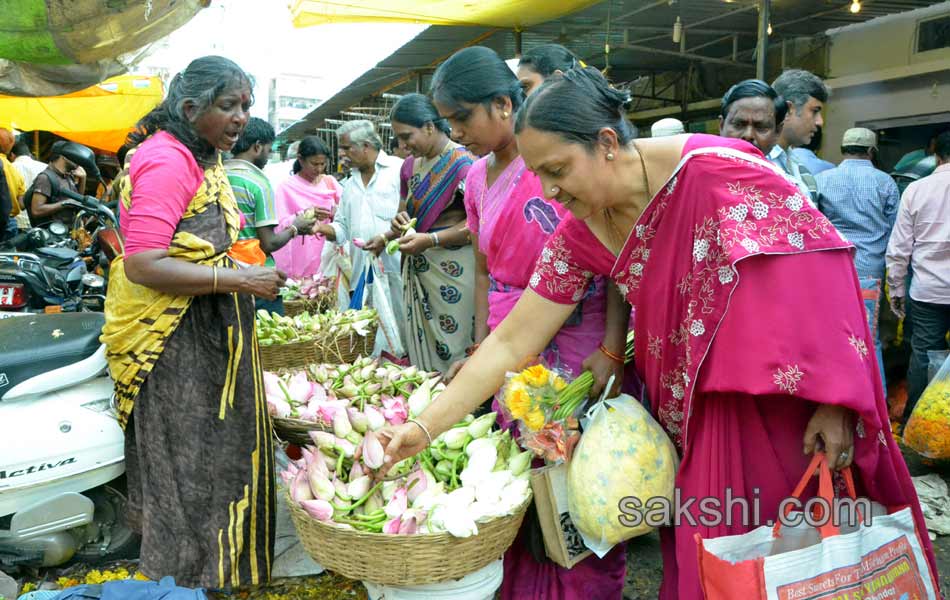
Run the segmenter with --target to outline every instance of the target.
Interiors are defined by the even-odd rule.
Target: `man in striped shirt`
[[[900,193],[894,180],[886,173],[875,168],[872,163],[873,154],[877,151],[877,135],[867,128],[851,128],[844,133],[841,145],[842,161],[839,166],[819,173],[816,177],[819,194],[819,208],[845,238],[856,246],[855,265],[862,288],[871,332],[874,341],[883,384],[885,377],[878,324],[880,297],[885,270],[885,256],[890,235],[894,225],[900,201]]]
[[[271,151],[271,147],[276,137],[273,127],[262,119],[254,117],[250,119],[241,136],[232,151],[234,158],[226,161],[224,165],[238,205],[245,218],[245,225],[238,235],[239,240],[259,240],[261,249],[266,255],[265,266],[276,266],[271,254],[284,246],[296,235],[309,233],[315,222],[315,217],[308,217],[302,213],[296,216],[293,224],[279,233],[274,232],[279,220],[276,212],[274,194],[271,184],[262,169],[267,164]],[[256,300],[257,308],[283,314],[283,303],[279,296],[275,301]]]

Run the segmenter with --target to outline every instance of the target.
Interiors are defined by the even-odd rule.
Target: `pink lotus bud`
[[[387,521],[383,528],[383,533],[390,534],[399,534],[401,522],[400,518],[396,517],[391,519]]]
[[[393,425],[398,425],[404,423],[408,415],[404,401],[399,397],[385,397],[382,399],[383,409],[382,414],[388,422]]]
[[[288,389],[291,399],[298,403],[306,403],[310,397],[312,386],[303,372],[299,372],[291,377],[288,383]]]
[[[308,464],[307,468],[308,470],[308,474],[317,474],[327,478],[330,478],[330,472],[324,460],[322,460],[321,456],[313,455],[311,460]],[[319,451],[317,454],[323,455]]]
[[[409,510],[401,517],[399,529],[398,533],[404,535],[411,535],[417,533],[419,525],[422,520],[418,514],[414,511]]]
[[[328,501],[332,500],[335,494],[335,490],[334,486],[327,477],[320,473],[314,472],[312,469],[308,474],[310,488],[315,498]]]
[[[322,459],[328,471],[335,471],[336,467],[337,459],[320,450],[318,458]]]
[[[435,485],[435,478],[426,469],[422,468],[410,474],[407,483],[407,494],[409,502],[414,503],[417,498],[431,486]]]
[[[383,466],[385,459],[385,454],[383,446],[374,432],[370,431],[365,434],[362,446],[362,459],[364,464],[370,469],[378,469]]]
[[[364,414],[366,415],[368,423],[368,429],[375,431],[385,426],[386,422],[384,415],[380,411],[379,409],[371,405],[366,405],[364,408]]]
[[[364,413],[362,412],[356,407],[347,407],[347,414],[354,430],[360,433],[365,433],[368,428],[368,420]]]
[[[352,443],[345,439],[336,438],[336,444],[342,451],[345,457],[350,458],[354,456],[356,450],[356,446]]]
[[[347,486],[346,490],[349,496],[354,499],[362,498],[369,491],[371,484],[370,476],[363,476],[351,481]]]
[[[306,471],[300,470],[296,475],[291,483],[290,493],[293,500],[297,502],[314,499],[309,483],[309,479]]]
[[[365,472],[360,462],[356,461],[351,468],[348,480],[352,481],[364,475]]]
[[[386,507],[385,510],[386,515],[394,519],[400,517],[407,509],[408,504],[406,488],[400,487],[394,492],[392,497]]]
[[[314,457],[313,451],[306,447],[301,449],[302,459],[305,465],[309,465],[313,461]]]
[[[296,473],[288,470],[285,470],[280,473],[281,480],[287,485],[290,485],[294,478]]]
[[[332,484],[334,488],[335,494],[344,500],[348,501],[352,499],[352,498],[347,489],[347,485],[343,481],[338,478],[334,478]]]
[[[311,389],[310,399],[310,403],[319,402],[324,402],[327,398],[327,393],[325,389],[321,384],[317,383],[313,383]]]
[[[333,514],[333,506],[327,501],[317,499],[319,500],[307,500],[300,502],[301,507],[312,517],[320,521],[330,521]]]
[[[318,448],[322,449],[325,448],[331,448],[336,442],[336,438],[332,433],[321,431],[310,431],[309,434],[311,438]]]
[[[334,415],[333,422],[333,427],[335,435],[339,438],[346,438],[353,430],[353,429],[346,411],[339,411]]]
[[[270,396],[284,397],[284,394],[279,383],[279,377],[275,374],[266,370],[263,374],[263,378],[265,393]]]

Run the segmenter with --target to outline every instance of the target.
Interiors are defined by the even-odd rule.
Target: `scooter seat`
[[[104,320],[103,313],[64,313],[60,314],[38,314],[0,320],[0,397],[18,384],[43,373],[81,361],[93,355],[101,345],[99,339]]]
[[[51,259],[52,262],[59,263],[69,263],[75,260],[80,255],[77,251],[69,248],[47,247],[36,249],[36,254],[42,258]]]

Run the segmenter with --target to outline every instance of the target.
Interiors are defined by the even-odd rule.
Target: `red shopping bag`
[[[773,527],[762,526],[745,534],[705,540],[696,534],[700,576],[705,600],[938,600],[937,585],[921,545],[910,508],[904,507],[889,514],[877,505],[870,515],[859,514],[857,526],[838,526],[833,519],[826,519],[823,506],[836,507],[831,473],[824,455],[818,452],[791,497],[799,498],[817,468],[819,475],[819,497],[824,503],[816,503],[811,514],[817,527],[803,522],[796,525],[778,523]],[[855,488],[849,468],[842,471],[851,500],[856,500]],[[791,515],[791,505],[785,505],[785,518]]]

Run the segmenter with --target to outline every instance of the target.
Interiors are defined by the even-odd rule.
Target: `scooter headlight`
[[[82,283],[85,288],[92,289],[103,289],[105,284],[104,279],[102,276],[92,273],[87,273],[82,276]]]
[[[102,398],[81,404],[81,407],[97,413],[105,413],[110,411],[113,409],[112,404],[112,398]]]

